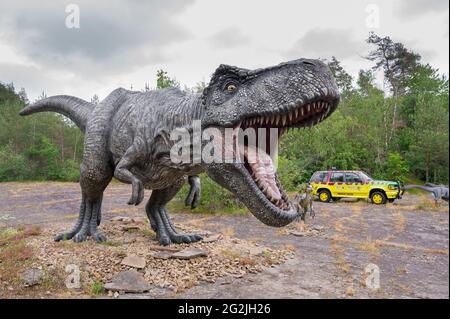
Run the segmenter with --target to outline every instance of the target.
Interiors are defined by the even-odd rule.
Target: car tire
[[[376,191],[372,193],[370,198],[372,203],[377,205],[381,205],[386,204],[387,198],[385,194],[383,192],[379,191]]]
[[[320,190],[318,194],[319,201],[325,203],[329,203],[332,197],[330,191],[326,190]]]

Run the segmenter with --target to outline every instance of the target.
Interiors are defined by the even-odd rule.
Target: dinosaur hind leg
[[[80,242],[86,240],[88,236],[91,236],[95,241],[100,242],[106,241],[106,238],[97,229],[101,219],[101,206],[103,197],[103,193],[112,178],[112,170],[106,165],[91,165],[91,167],[83,163],[81,166],[81,174],[80,183],[82,191],[82,202],[80,206],[80,211],[78,219],[73,228],[68,232],[60,234],[55,237],[56,241],[72,239],[76,242]],[[98,164],[99,162],[93,162]]]
[[[190,243],[198,241],[202,239],[201,235],[193,234],[184,234],[178,232],[169,217],[165,206],[175,195],[181,187],[182,183],[177,183],[177,184],[162,190],[154,190],[149,200],[146,205],[146,212],[153,230],[157,233],[158,239],[161,245],[168,245],[172,243]]]
[[[77,220],[77,221],[73,227],[70,231],[59,234],[54,238],[55,241],[68,240],[72,239],[80,230],[82,227],[85,218],[86,208],[86,200],[84,195],[83,194],[80,209],[79,216]]]

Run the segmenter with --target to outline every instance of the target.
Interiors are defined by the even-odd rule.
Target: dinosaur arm
[[[188,181],[190,185],[190,190],[188,196],[186,197],[185,204],[187,206],[191,206],[192,209],[196,208],[199,202],[200,198],[200,194],[201,188],[200,179],[198,176],[194,175],[195,176],[190,176],[188,177]]]
[[[133,174],[130,170],[135,164],[139,163],[142,152],[142,148],[140,147],[138,143],[133,143],[133,145],[127,149],[127,150],[120,160],[115,169],[114,173],[114,177],[123,182],[132,184],[132,194],[130,199],[128,203],[130,205],[137,205],[141,203],[143,199],[144,195],[144,186],[141,180]]]

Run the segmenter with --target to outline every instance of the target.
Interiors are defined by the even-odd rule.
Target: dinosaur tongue
[[[281,200],[281,194],[275,180],[275,171],[273,163],[271,157],[261,149],[258,149],[252,146],[244,146],[244,156],[252,172],[252,176],[259,187],[271,201],[276,201]]]

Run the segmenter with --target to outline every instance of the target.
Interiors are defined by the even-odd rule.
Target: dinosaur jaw
[[[287,225],[299,216],[292,202],[290,202],[277,176],[273,158],[264,150],[270,150],[273,139],[279,140],[285,132],[292,128],[311,127],[319,123],[327,117],[337,106],[339,98],[331,99],[323,98],[304,104],[300,102],[291,104],[285,108],[286,112],[279,112],[262,116],[245,118],[234,125],[234,140],[239,142],[239,152],[241,161],[229,164],[212,164],[207,169],[208,175],[215,181],[235,194],[242,203],[261,221],[267,225],[279,227]],[[239,134],[245,134],[248,128],[257,132],[262,129],[266,132],[263,140],[258,140],[259,135],[257,133],[255,144],[251,143]]]

